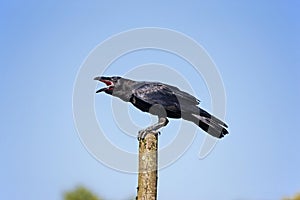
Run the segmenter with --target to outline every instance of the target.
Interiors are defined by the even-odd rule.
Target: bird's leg
[[[144,139],[148,133],[158,134],[161,133],[157,130],[167,125],[169,121],[167,118],[163,117],[159,117],[157,123],[150,126],[145,129],[139,131],[138,136],[138,140]]]

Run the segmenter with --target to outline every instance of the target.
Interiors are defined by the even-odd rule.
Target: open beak
[[[97,93],[109,90],[113,90],[114,86],[114,84],[110,77],[95,77],[94,80],[97,80],[106,84],[107,87],[102,88],[96,91],[96,93]]]

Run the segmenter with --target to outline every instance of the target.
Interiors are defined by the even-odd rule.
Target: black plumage
[[[159,119],[158,123],[139,132],[139,138],[143,138],[148,131],[156,132],[160,128],[167,125],[168,121],[168,118],[182,118],[194,123],[206,132],[215,137],[220,138],[229,133],[226,129],[228,126],[223,122],[197,106],[200,102],[197,98],[181,90],[176,87],[158,82],[148,82],[134,81],[132,80],[114,76],[115,77],[96,77],[95,80],[99,80],[107,85],[107,87],[98,90],[97,93],[103,91],[108,94],[118,97],[127,102],[131,102],[137,108],[144,112],[148,112],[154,115],[157,115]]]

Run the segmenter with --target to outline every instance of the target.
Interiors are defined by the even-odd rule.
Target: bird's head
[[[112,95],[115,88],[115,87],[118,83],[121,78],[121,77],[116,76],[110,77],[106,77],[102,76],[100,77],[95,77],[94,80],[97,80],[106,84],[107,87],[102,88],[96,91],[96,93],[103,92],[103,91],[108,94]]]

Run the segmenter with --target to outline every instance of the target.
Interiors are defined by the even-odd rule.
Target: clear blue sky
[[[299,13],[300,3],[296,1],[207,1],[186,1],[178,4],[173,1],[75,1],[17,1],[13,0],[0,2],[1,85],[1,96],[0,102],[1,114],[0,156],[1,160],[0,181],[0,199],[50,200],[62,198],[62,192],[81,184],[109,199],[125,199],[135,195],[137,183],[136,175],[118,172],[104,166],[97,161],[89,154],[81,143],[74,125],[72,111],[72,100],[73,84],[82,62],[94,47],[110,36],[129,29],[141,27],[161,27],[177,30],[193,38],[206,49],[218,67],[225,86],[227,97],[227,108],[226,121],[229,125],[230,135],[218,143],[213,152],[205,160],[199,160],[197,156],[205,134],[199,130],[196,138],[191,147],[179,160],[169,167],[159,172],[159,199],[222,199],[226,200],[243,199],[255,200],[260,199],[274,200],[300,191],[300,158],[299,154],[300,128],[299,106],[300,98],[300,40]],[[210,111],[210,100],[207,92],[201,93],[203,85],[195,88],[197,97],[203,101],[203,107]],[[150,57],[138,60],[136,64],[153,61],[158,62],[160,58],[158,54],[154,54]],[[163,62],[174,63],[174,69],[189,76],[188,72],[167,57]],[[167,127],[161,137],[161,142],[166,142],[168,131]],[[191,84],[203,84],[203,80],[193,80]],[[132,143],[131,151],[137,149],[137,144]],[[109,99],[103,95],[96,100]],[[116,65],[113,73],[118,72]],[[179,121],[171,121],[174,125]],[[126,63],[116,62],[121,65]]]

